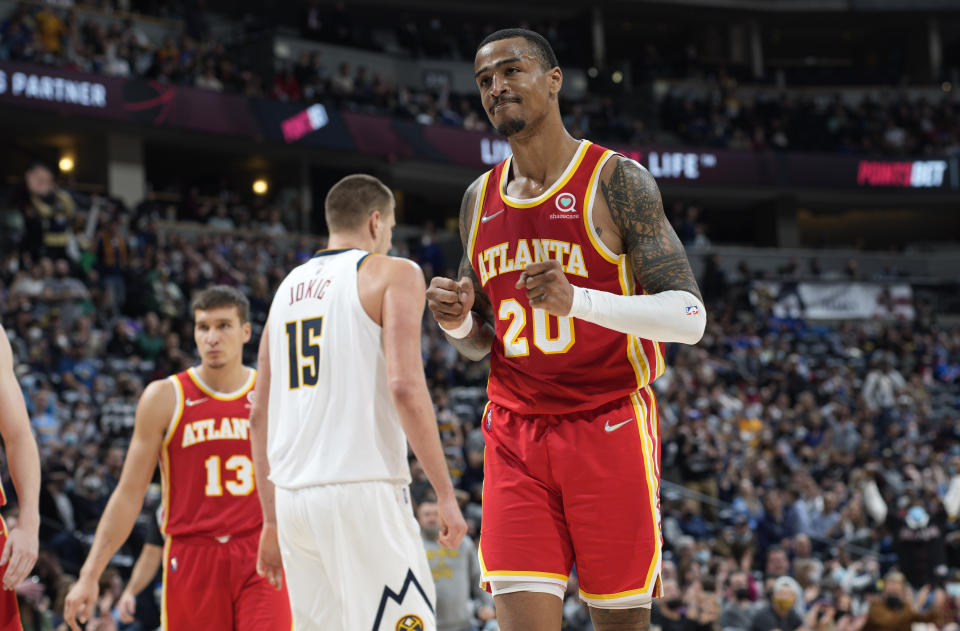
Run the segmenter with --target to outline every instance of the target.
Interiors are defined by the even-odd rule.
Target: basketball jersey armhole
[[[472,267],[473,264],[474,249],[478,234],[481,220],[481,215],[486,199],[488,185],[496,169],[487,172],[484,176],[483,182],[478,192],[477,199],[474,206],[470,232],[468,236],[468,242],[466,245],[466,250]]]
[[[600,187],[600,180],[603,169],[610,159],[619,155],[612,151],[608,150],[597,163],[588,185],[586,209],[583,215],[586,232],[593,247],[605,260],[615,265],[619,265],[621,257],[610,250],[597,234],[593,217],[594,207],[597,191]]]
[[[173,436],[176,431],[177,427],[182,416],[184,405],[184,396],[181,383],[177,375],[171,375],[168,379],[170,380],[174,388],[176,402],[173,413],[164,436],[163,443],[164,446],[168,445]]]
[[[365,263],[371,259],[373,253],[364,252],[362,256],[358,259],[355,269],[354,285],[356,290],[353,295],[352,307],[357,313],[358,320],[373,328],[378,334],[382,329],[382,325],[377,323],[366,310],[360,297],[360,273]]]

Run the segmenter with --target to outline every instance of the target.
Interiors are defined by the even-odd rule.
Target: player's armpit
[[[702,297],[682,244],[665,215],[659,190],[653,177],[647,170],[635,162],[624,158],[618,158],[604,168],[601,180],[601,190],[611,217],[619,232],[634,275],[647,293],[652,294],[668,290],[681,290],[689,292],[702,301]]]

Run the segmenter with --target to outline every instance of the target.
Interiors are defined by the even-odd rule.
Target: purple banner
[[[144,124],[269,140],[290,145],[300,144],[378,156],[390,161],[411,159],[456,165],[480,171],[489,169],[510,155],[509,142],[496,135],[440,125],[422,125],[409,120],[338,110],[319,104],[286,103],[141,80],[127,80],[27,64],[0,62],[0,104],[92,115]],[[709,148],[614,145],[610,147],[643,164],[660,183],[718,187],[843,189],[888,191],[892,189],[928,190],[960,190],[960,170],[957,158],[933,157],[916,160],[867,158],[845,155],[739,151]]]
[[[77,72],[57,68],[16,63],[0,62],[0,103],[15,105],[32,109],[36,108],[124,120],[155,126],[165,126],[233,135],[258,136],[259,128],[246,99],[238,95],[230,95],[189,87],[174,86],[153,81],[131,80]]]

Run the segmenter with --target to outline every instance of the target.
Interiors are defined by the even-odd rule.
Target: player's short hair
[[[365,174],[352,174],[341,179],[328,192],[325,201],[325,215],[328,227],[331,232],[352,231],[360,228],[373,212],[378,210],[385,214],[393,208],[393,192],[376,177]]]
[[[548,40],[537,32],[523,28],[510,28],[499,30],[485,37],[477,47],[477,51],[488,43],[501,40],[520,37],[526,39],[531,47],[544,70],[550,70],[560,65],[558,59]]]
[[[201,291],[194,296],[191,305],[191,312],[195,314],[196,310],[207,310],[231,306],[236,307],[241,323],[249,322],[249,302],[245,295],[235,288],[225,285],[216,285]]]

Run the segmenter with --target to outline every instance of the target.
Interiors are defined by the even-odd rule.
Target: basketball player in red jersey
[[[118,486],[107,504],[90,552],[65,602],[64,617],[74,631],[91,616],[98,593],[98,580],[108,562],[128,536],[134,524],[158,459],[163,477],[163,513],[160,528],[166,536],[164,550],[162,613],[164,631],[223,631],[244,630],[288,631],[293,626],[286,590],[277,590],[256,574],[256,557],[262,518],[254,478],[249,438],[249,417],[256,372],[242,364],[242,350],[250,335],[248,299],[232,287],[216,286],[199,293],[192,303],[195,337],[202,365],[148,385],[138,403],[134,432]]]
[[[549,43],[541,35],[521,28],[492,33],[478,46],[474,72],[484,108],[495,128],[509,139],[513,155],[470,185],[462,201],[459,224],[465,251],[458,280],[434,278],[427,293],[429,308],[453,344],[465,355],[476,360],[490,353],[489,404],[482,421],[486,442],[484,495],[480,550],[481,572],[494,596],[502,631],[559,630],[563,592],[575,564],[582,598],[589,605],[595,629],[648,629],[651,599],[660,595],[659,442],[657,410],[651,383],[664,369],[663,342],[697,343],[705,328],[705,309],[683,248],[664,214],[658,188],[649,173],[638,164],[600,146],[572,138],[563,127],[558,102],[563,76]]]
[[[11,475],[17,494],[19,513],[16,526],[8,533],[1,516],[0,521],[0,575],[2,586],[0,593],[0,631],[22,631],[15,588],[27,577],[37,558],[38,551],[40,464],[38,451],[31,429],[21,390],[15,375],[12,351],[4,330],[0,325],[0,436],[3,440]],[[0,508],[6,501],[3,489],[0,484]]]

